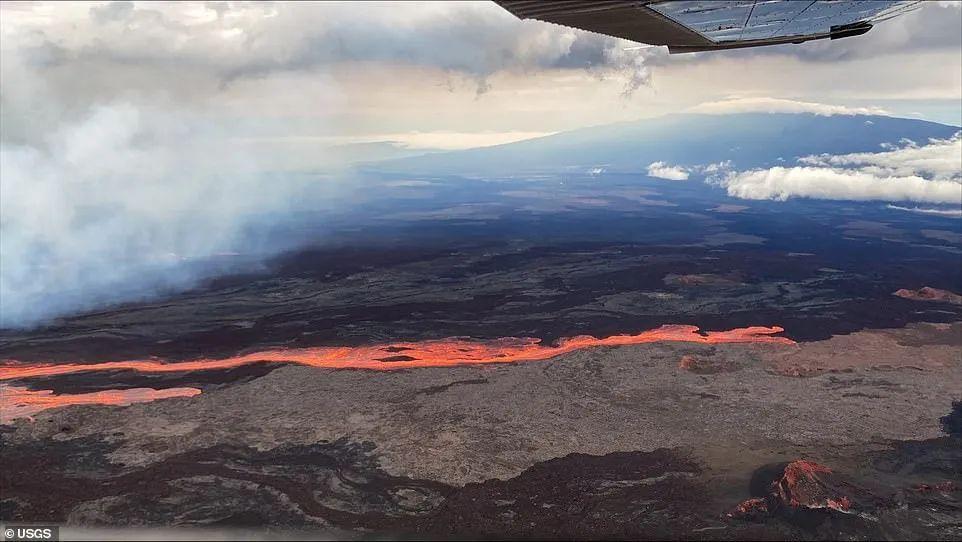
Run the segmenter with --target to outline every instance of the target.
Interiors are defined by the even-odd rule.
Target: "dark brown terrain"
[[[492,202],[446,217],[372,218],[342,236],[343,244],[305,249],[207,281],[194,290],[62,318],[40,328],[0,331],[0,390],[3,407],[0,518],[6,521],[55,522],[91,534],[102,528],[197,528],[291,536],[535,539],[959,539],[962,535],[962,446],[959,423],[962,394],[962,307],[951,300],[962,288],[957,244],[919,232],[958,229],[952,219],[882,215],[878,208],[809,204],[796,214],[770,204],[738,205],[647,187],[645,199],[678,203],[640,205],[621,187],[583,189],[573,180],[555,195],[514,195],[530,212]],[[863,222],[887,220],[884,238]],[[583,202],[588,193],[609,203],[605,210]]]

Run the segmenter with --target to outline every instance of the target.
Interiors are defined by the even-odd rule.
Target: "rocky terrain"
[[[959,469],[962,451],[957,438],[944,435],[953,401],[962,396],[962,362],[956,354],[962,342],[958,326],[920,325],[882,332],[865,332],[802,345],[662,343],[580,349],[535,363],[379,371],[336,370],[301,366],[282,366],[261,377],[224,388],[209,388],[195,397],[116,407],[65,407],[17,420],[3,433],[4,480],[3,517],[9,520],[37,519],[86,526],[111,525],[196,526],[280,525],[304,529],[508,537],[713,538],[957,537],[960,533]],[[43,479],[24,479],[21,472],[45,472]],[[780,476],[771,474],[771,464],[789,465]],[[836,352],[854,353],[846,364]]]

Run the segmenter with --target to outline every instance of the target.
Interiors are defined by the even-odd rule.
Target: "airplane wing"
[[[495,0],[498,4],[521,19],[535,19],[648,44],[668,46],[670,53],[706,51],[803,42],[820,39],[835,39],[864,34],[876,23],[918,8],[921,0],[666,0],[659,1],[591,0]]]

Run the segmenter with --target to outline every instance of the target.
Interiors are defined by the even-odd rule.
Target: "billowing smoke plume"
[[[81,84],[73,95],[48,73],[49,63],[37,57],[28,40],[4,40],[2,52],[2,144],[0,148],[0,327],[22,327],[43,323],[54,317],[188,288],[204,278],[231,268],[238,259],[228,255],[240,252],[258,257],[289,247],[260,245],[255,225],[272,216],[283,216],[292,201],[302,201],[303,190],[294,183],[273,180],[251,153],[241,152],[229,140],[229,126],[199,115],[184,103],[168,96],[123,95],[122,83],[99,80],[96,85],[116,85],[116,94],[86,96]],[[118,69],[111,74],[122,77],[126,72]],[[319,198],[321,189],[310,192]]]
[[[92,109],[85,118],[49,134],[43,146],[5,144],[0,151],[0,211],[2,231],[0,250],[0,316],[3,326],[30,325],[53,316],[190,286],[216,269],[204,262],[224,253],[257,250],[247,229],[260,217],[283,212],[299,188],[284,182],[267,183],[254,164],[228,147],[207,128],[167,112],[117,104]]]
[[[246,125],[283,135],[293,121],[304,122],[302,111],[288,111],[269,94],[231,94],[239,84],[276,78],[288,97],[299,93],[328,114],[339,106],[333,73],[341,66],[412,66],[473,80],[480,95],[489,86],[488,77],[503,71],[575,70],[624,77],[626,93],[649,82],[644,60],[653,51],[625,52],[623,41],[552,25],[520,21],[493,4],[426,3],[417,5],[389,2],[381,5],[264,3],[228,5],[223,3],[155,5],[118,2],[105,4],[2,5],[2,132],[0,154],[0,327],[30,326],[64,315],[187,288],[224,268],[227,253],[262,256],[286,248],[257,237],[262,226],[287,215],[293,201],[312,210],[349,191],[349,179],[307,188],[269,170],[297,167],[269,156],[269,149],[239,148],[236,135]],[[327,165],[310,149],[311,168]]]

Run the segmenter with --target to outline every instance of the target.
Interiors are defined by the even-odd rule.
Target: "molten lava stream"
[[[0,423],[9,423],[12,419],[29,417],[41,411],[64,406],[90,404],[125,406],[130,404],[176,397],[190,397],[201,393],[201,390],[194,388],[172,388],[160,390],[141,388],[121,390],[111,390],[79,394],[55,395],[49,390],[39,390],[35,391],[19,387],[0,385]]]
[[[599,346],[618,346],[659,342],[685,342],[709,344],[726,343],[745,343],[796,344],[790,339],[773,335],[785,331],[780,327],[751,327],[701,334],[696,326],[669,325],[632,335],[616,335],[601,339],[590,336],[577,336],[561,340],[557,345],[543,345],[538,338],[509,338],[487,341],[479,341],[457,338],[417,342],[406,342],[375,346],[345,347],[323,347],[269,350],[220,359],[201,359],[172,363],[153,359],[116,361],[88,364],[21,363],[9,359],[0,366],[0,381],[86,372],[128,370],[144,373],[184,372],[225,369],[256,363],[290,363],[322,368],[345,369],[362,369],[384,371],[415,368],[522,362],[542,360],[581,349]]]
[[[696,326],[667,326],[633,335],[618,335],[600,339],[589,336],[578,336],[561,340],[556,346],[544,345],[537,338],[507,338],[489,341],[476,341],[457,338],[429,341],[396,343],[388,345],[352,347],[325,347],[269,350],[221,359],[201,359],[172,363],[155,359],[115,361],[87,364],[21,363],[11,359],[0,363],[0,381],[17,380],[85,372],[129,370],[142,373],[188,372],[231,368],[256,363],[291,363],[321,368],[387,371],[400,369],[522,362],[542,360],[573,351],[598,346],[616,346],[671,341],[711,344],[722,343],[763,343],[788,345],[795,344],[790,338],[773,336],[785,330],[779,327],[752,327],[701,334]],[[43,410],[62,406],[83,404],[124,405],[174,397],[189,397],[201,393],[200,389],[192,388],[110,390],[92,393],[68,395],[55,395],[49,390],[32,391],[25,388],[0,385],[0,424],[16,418],[27,417]]]

